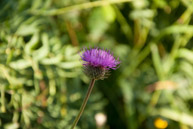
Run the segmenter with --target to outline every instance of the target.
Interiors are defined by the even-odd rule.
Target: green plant
[[[107,117],[107,123],[101,128],[120,129],[153,129],[155,120],[160,117],[168,122],[168,129],[189,129],[193,128],[192,122],[193,98],[192,92],[193,86],[193,54],[192,50],[193,22],[192,16],[193,10],[193,5],[192,0],[118,0],[78,0],[74,1],[70,0],[35,0],[31,1],[27,0],[1,0],[0,5],[0,95],[0,127],[6,129],[29,128],[53,128],[55,129],[70,128],[73,119],[77,113],[81,102],[86,90],[89,79],[83,74],[81,63],[78,52],[82,47],[97,46],[104,48],[111,49],[115,55],[120,57],[121,63],[120,68],[112,73],[110,77],[102,82],[98,81],[91,97],[88,102],[90,106],[84,113],[77,127],[82,129],[99,128],[94,119],[95,114],[102,111]]]

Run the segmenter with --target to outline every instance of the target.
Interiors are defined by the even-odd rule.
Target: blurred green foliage
[[[193,37],[193,0],[82,0],[0,0],[0,7],[0,102],[0,127],[4,129],[69,129],[77,113],[86,92],[88,86],[89,80],[82,72],[82,62],[80,61],[79,52],[83,47],[91,47],[95,46],[110,49],[114,54],[120,58],[121,64],[118,70],[112,71],[111,75],[108,79],[101,81],[97,81],[84,113],[78,124],[77,129],[156,129],[156,118],[165,120],[168,125],[167,129],[193,129]],[[102,112],[107,118],[107,122],[103,125],[98,125],[96,114]]]

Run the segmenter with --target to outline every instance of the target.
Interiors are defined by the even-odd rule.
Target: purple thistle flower
[[[106,76],[110,69],[116,69],[118,64],[120,64],[120,61],[113,56],[110,52],[109,50],[105,50],[98,48],[94,48],[92,49],[88,49],[84,50],[83,55],[82,53],[81,57],[84,62],[83,64],[84,66],[84,71],[86,74],[87,75],[93,79],[102,79]]]
[[[83,112],[89,97],[94,86],[95,80],[102,79],[104,79],[108,74],[110,69],[116,69],[118,64],[120,64],[119,60],[114,57],[110,52],[111,51],[103,50],[98,48],[95,48],[91,49],[87,49],[83,50],[83,52],[81,56],[82,60],[84,61],[83,66],[84,64],[84,71],[87,76],[91,78],[91,82],[88,89],[87,93],[79,111],[79,112],[72,125],[71,129],[74,129],[80,118]]]

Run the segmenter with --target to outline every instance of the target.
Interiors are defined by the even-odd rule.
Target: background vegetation
[[[80,0],[1,0],[0,5],[0,98],[0,127],[3,129],[69,129],[77,113],[86,92],[90,80],[82,73],[82,67],[79,55],[79,51],[84,47],[98,47],[110,49],[122,62],[118,70],[112,71],[110,77],[102,81],[97,81],[84,113],[78,124],[77,129],[153,129],[158,128],[179,129],[193,129],[193,37],[193,0]],[[107,120],[105,124],[99,125],[97,114],[101,113]]]

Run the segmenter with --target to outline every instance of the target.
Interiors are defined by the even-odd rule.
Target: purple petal
[[[113,53],[112,55],[109,50],[106,49],[106,50],[98,48],[95,48],[91,49],[84,49],[84,51],[82,55],[81,56],[82,60],[86,62],[82,65],[90,65],[96,67],[103,67],[107,69],[116,69],[118,64],[120,64],[119,58],[117,59],[115,59],[114,55],[113,57]]]

